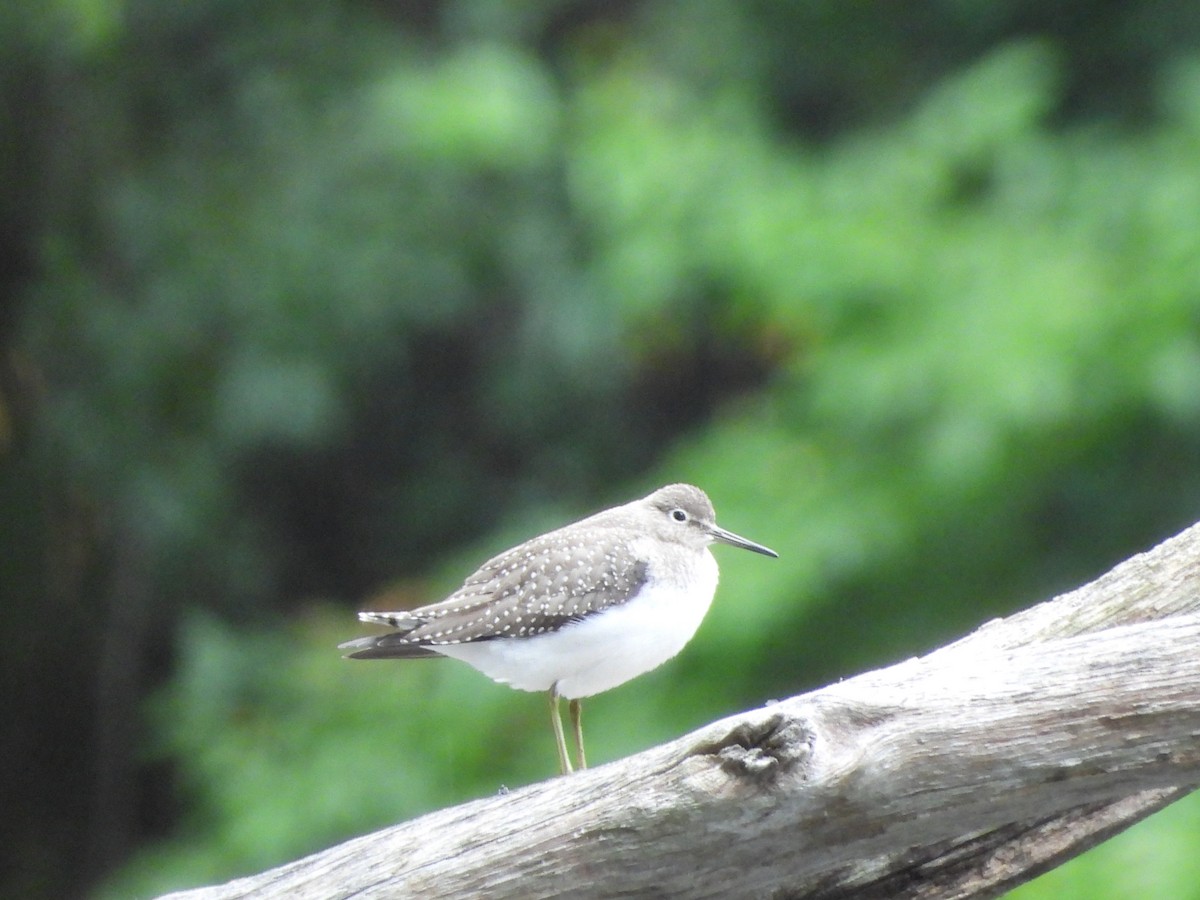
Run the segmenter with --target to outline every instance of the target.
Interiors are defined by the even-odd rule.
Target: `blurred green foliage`
[[[1185,5],[944,1],[921,5],[642,0],[605,9],[579,2],[368,4],[17,0],[0,10],[0,236],[11,264],[0,273],[0,573],[12,695],[0,790],[10,800],[2,894],[51,897],[93,888],[123,898],[244,874],[420,812],[550,775],[554,760],[543,700],[493,685],[457,663],[347,664],[333,646],[356,633],[354,606],[418,605],[451,590],[484,557],[532,534],[675,479],[704,485],[727,526],[780,550],[777,562],[721,551],[723,588],[696,641],[669,666],[588,703],[590,753],[597,763],[637,751],[721,715],[930,648],[982,621],[1069,588],[1196,519],[1200,504],[1200,15]],[[1196,804],[1182,804],[1019,892],[1021,896],[1196,896]]]

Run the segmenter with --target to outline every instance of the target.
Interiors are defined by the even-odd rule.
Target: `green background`
[[[435,2],[7,0],[0,12],[0,578],[6,717],[0,741],[0,894],[134,898],[247,874],[392,822],[552,775],[556,762],[542,698],[498,687],[459,663],[364,664],[342,661],[335,644],[362,633],[353,611],[439,600],[488,555],[536,533],[679,479],[705,487],[726,527],[778,549],[779,561],[718,547],[723,586],[697,638],[668,666],[587,703],[590,758],[602,764],[727,714],[928,650],[982,623],[1077,585],[1200,518],[1200,5],[1162,2],[770,2],[766,0]],[[1184,802],[1013,896],[1200,897],[1200,804]]]

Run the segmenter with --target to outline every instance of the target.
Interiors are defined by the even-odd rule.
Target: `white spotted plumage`
[[[561,697],[582,698],[606,691],[651,670],[678,654],[697,630],[713,599],[718,579],[717,562],[706,548],[685,582],[656,578],[653,573],[629,600],[550,631],[544,629],[521,640],[499,639],[437,645],[437,653],[466,662],[492,679],[523,691],[545,691],[554,688]]]

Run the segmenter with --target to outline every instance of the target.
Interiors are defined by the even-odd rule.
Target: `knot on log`
[[[792,769],[810,757],[814,738],[813,730],[802,720],[782,711],[777,711],[759,720],[740,722],[718,740],[698,746],[695,752],[704,755],[715,756],[722,770],[735,776],[758,778],[775,777]]]

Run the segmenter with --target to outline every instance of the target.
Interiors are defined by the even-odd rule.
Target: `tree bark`
[[[1200,536],[1199,524],[1077,590],[1006,619],[990,622],[962,640],[919,658],[728,718],[667,744],[605,766],[433,813],[229,884],[168,895],[173,900],[214,900],[238,897],[671,897],[938,898],[995,896],[1077,854],[1189,792],[1200,780]]]

